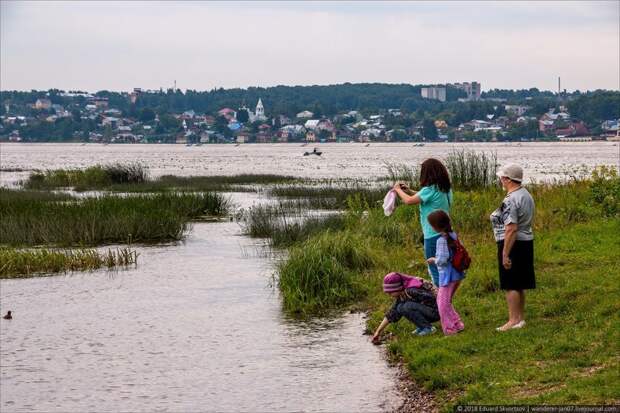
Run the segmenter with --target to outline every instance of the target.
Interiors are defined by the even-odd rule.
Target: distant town
[[[136,88],[129,92],[96,92],[50,90],[25,92],[13,91],[0,91],[0,141],[19,142],[174,143],[190,145],[218,143],[355,142],[387,142],[554,141],[618,140],[620,117],[620,91],[572,92],[542,92],[537,89],[521,90],[494,90],[483,94],[479,81],[443,85],[422,86],[375,84],[260,88],[183,92],[176,88],[155,90]]]

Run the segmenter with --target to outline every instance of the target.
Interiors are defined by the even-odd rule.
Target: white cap
[[[523,179],[523,169],[518,165],[514,164],[510,164],[503,167],[497,172],[497,176],[501,178],[502,177],[506,177],[514,181],[521,183]]]

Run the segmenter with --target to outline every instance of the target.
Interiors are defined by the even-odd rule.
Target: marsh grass
[[[318,215],[304,208],[299,204],[291,204],[285,202],[274,205],[258,205],[239,212],[236,218],[241,227],[244,234],[252,237],[263,238],[268,238],[269,245],[274,248],[283,248],[305,240],[315,234],[328,229],[337,230],[344,228],[344,218],[342,214],[332,213]]]
[[[498,179],[496,175],[498,165],[496,153],[491,153],[481,152],[464,149],[455,149],[445,158],[445,164],[450,174],[451,180],[453,187],[462,190],[467,190],[485,188],[496,186]]]
[[[133,184],[133,185],[145,183],[148,179],[148,173],[145,167],[137,163],[129,164],[122,164],[121,163],[106,165],[96,165],[82,170],[78,169],[64,170],[50,170],[43,172],[33,172],[24,183],[25,189],[50,189],[72,187],[87,189],[102,189],[112,185]]]
[[[23,184],[26,189],[43,189],[72,188],[77,191],[101,190],[117,192],[155,192],[178,191],[223,191],[236,190],[255,191],[259,188],[246,187],[242,185],[257,185],[258,187],[270,184],[279,184],[298,181],[296,177],[271,174],[242,174],[231,176],[191,176],[185,177],[166,175],[153,179],[149,178],[146,168],[139,164],[113,164],[111,165],[98,165],[84,169],[56,170],[51,170],[43,172],[34,172]]]
[[[419,185],[419,169],[417,165],[410,165],[399,163],[394,163],[386,162],[384,165],[387,171],[387,176],[382,178],[381,177],[381,181],[386,181],[392,184],[401,181],[409,183],[411,188],[417,188]]]
[[[138,253],[129,247],[110,249],[103,253],[92,249],[62,250],[38,249],[22,250],[0,247],[0,278],[20,278],[50,275],[48,274],[75,271],[93,270],[104,267],[110,268],[125,267],[137,264]]]
[[[365,185],[355,182],[351,183],[344,183],[340,185],[320,186],[295,185],[281,186],[276,186],[268,190],[269,195],[281,198],[298,199],[303,199],[310,208],[319,209],[328,209],[332,210],[343,209],[347,208],[347,200],[353,196],[359,196],[369,204],[375,205],[382,201],[389,188]]]
[[[59,246],[87,246],[126,242],[130,240],[147,243],[180,240],[190,227],[190,222],[209,216],[221,216],[227,213],[229,206],[229,201],[219,193],[189,194],[166,193],[125,197],[118,197],[109,195],[82,199],[70,198],[62,201],[36,200],[26,199],[20,191],[5,190],[0,201],[0,209],[2,216],[0,223],[0,244],[18,246],[52,245]]]
[[[496,174],[498,166],[497,157],[496,153],[491,153],[481,152],[464,149],[453,149],[443,161],[450,175],[453,188],[459,190],[467,190],[489,188],[496,186],[498,180]],[[407,182],[413,190],[419,186],[419,179],[420,169],[418,165],[414,164],[392,163],[386,162],[384,165],[387,171],[387,175],[378,179],[378,182],[386,182],[392,184],[399,181]]]
[[[3,202],[44,201],[66,201],[75,199],[69,194],[46,191],[30,190],[24,190],[12,189],[4,187],[0,187],[0,201]]]
[[[325,233],[318,235],[302,245],[295,245],[289,251],[288,259],[279,262],[277,267],[278,275],[277,283],[282,294],[284,307],[292,312],[303,313],[323,310],[363,297],[365,289],[365,283],[356,273],[372,268],[375,264],[376,259],[372,249],[363,239],[346,232],[333,232],[329,229]]]

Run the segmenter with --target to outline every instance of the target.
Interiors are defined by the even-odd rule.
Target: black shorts
[[[498,250],[497,254],[499,271],[500,287],[503,290],[516,290],[535,289],[536,285],[534,267],[534,253],[533,249],[534,241],[522,241],[516,240],[510,252],[509,257],[513,263],[511,269],[506,270],[503,265],[503,254],[504,240],[497,243]]]

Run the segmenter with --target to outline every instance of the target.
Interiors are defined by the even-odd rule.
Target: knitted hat
[[[383,291],[387,293],[403,291],[405,288],[409,288],[413,287],[418,288],[422,286],[423,282],[419,278],[406,275],[399,273],[393,272],[385,275],[383,283]]]

